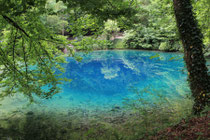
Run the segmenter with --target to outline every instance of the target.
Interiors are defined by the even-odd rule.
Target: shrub
[[[173,51],[179,51],[180,47],[178,40],[179,42],[179,40],[175,35],[165,31],[161,31],[152,27],[139,27],[135,30],[137,31],[131,31],[125,32],[125,36],[124,40],[125,46],[126,48],[137,49],[145,49],[154,50]]]
[[[159,47],[159,50],[164,51],[169,49],[167,42],[162,42]]]

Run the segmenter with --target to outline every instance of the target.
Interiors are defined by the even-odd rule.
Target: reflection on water
[[[117,106],[123,106],[122,102],[126,98],[135,98],[136,94],[131,88],[135,88],[142,90],[148,87],[156,90],[154,94],[161,94],[173,98],[180,97],[189,92],[186,80],[186,75],[183,60],[183,55],[178,53],[169,53],[129,50],[116,51],[95,51],[88,54],[79,53],[83,58],[82,62],[78,62],[70,58],[66,58],[68,62],[62,66],[67,70],[62,76],[72,79],[71,83],[67,82],[61,85],[62,91],[51,99],[47,100],[41,100],[39,104],[30,105],[28,108],[38,111],[61,111],[68,112],[69,109],[79,109],[96,112],[99,110],[109,110]],[[7,98],[1,102],[0,110],[2,114],[11,110],[13,111],[27,104],[27,100],[19,95],[17,96],[19,97]],[[151,59],[151,56],[154,56],[158,53],[159,57]],[[149,96],[145,96],[149,101]]]

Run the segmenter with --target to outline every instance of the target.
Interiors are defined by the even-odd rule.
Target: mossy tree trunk
[[[191,91],[193,96],[195,100],[195,103],[193,107],[194,114],[200,114],[200,113],[209,102],[210,86],[210,77],[208,74],[208,68],[206,67],[206,63],[203,52],[203,48],[204,46],[202,41],[203,37],[203,36],[199,28],[196,20],[193,14],[192,9],[191,1],[189,0],[173,0],[175,14],[177,25],[180,35],[184,49],[184,59],[187,67],[188,73],[188,79],[190,86]]]

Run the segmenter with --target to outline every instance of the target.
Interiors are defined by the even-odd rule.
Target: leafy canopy
[[[64,72],[63,68],[58,64],[65,63],[65,59],[62,55],[62,53],[58,48],[61,46],[66,46],[71,43],[63,36],[57,34],[61,29],[66,28],[66,16],[75,14],[76,9],[79,9],[81,15],[85,13],[82,19],[88,19],[91,17],[95,17],[95,24],[103,26],[104,21],[108,19],[116,19],[121,17],[128,18],[135,13],[135,11],[132,6],[133,1],[117,0],[57,0],[51,3],[46,0],[1,0],[0,3],[0,79],[1,92],[0,96],[2,97],[16,93],[23,93],[33,101],[34,94],[42,98],[49,98],[59,92],[58,85],[67,79],[59,78],[59,71]],[[78,32],[82,32],[81,28],[85,28],[82,24],[78,26],[70,26],[72,31]],[[74,56],[74,52],[72,49],[68,48],[70,52],[69,56]],[[72,22],[78,23],[82,20],[78,18]],[[57,25],[51,24],[58,21]],[[88,26],[93,26],[95,25],[88,24]],[[63,24],[63,28],[59,27]]]

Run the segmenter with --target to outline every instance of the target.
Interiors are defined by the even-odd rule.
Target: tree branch
[[[21,31],[22,32],[28,37],[30,37],[26,32],[25,30],[20,27],[17,23],[7,16],[6,15],[2,15],[3,18],[10,24]]]

